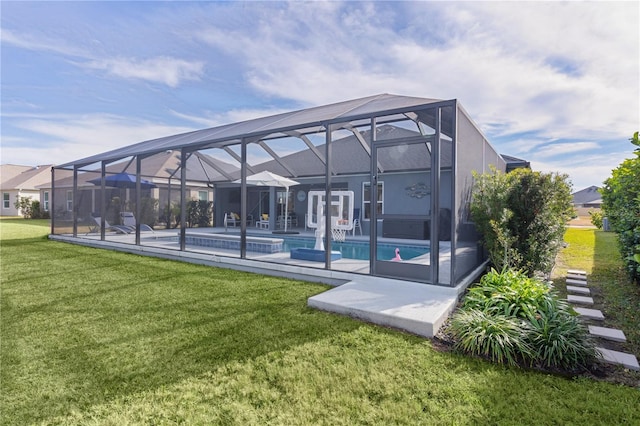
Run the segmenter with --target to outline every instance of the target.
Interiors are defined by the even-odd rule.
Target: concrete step
[[[580,317],[587,319],[595,320],[599,320],[601,321],[605,319],[603,314],[600,310],[594,309],[576,307],[572,308],[578,313]]]
[[[590,295],[590,291],[588,288],[584,287],[573,286],[567,285],[566,287],[567,291],[573,293],[581,295]]]
[[[567,272],[567,274],[579,275],[587,277],[586,276],[586,271],[582,270],[569,269]]]
[[[438,331],[455,307],[457,302],[457,293],[435,286],[410,282],[387,279],[373,279],[366,277],[362,282],[352,281],[311,297],[307,301],[308,306],[327,311],[347,315],[376,324],[404,330],[426,337],[433,337]]]
[[[623,331],[618,329],[609,328],[589,325],[588,328],[591,335],[605,339],[620,342],[626,342],[626,337]]]
[[[637,359],[635,355],[612,350],[607,349],[599,347],[595,349],[602,354],[603,361],[612,364],[621,365],[631,370],[640,371],[640,366]]]
[[[566,278],[569,279],[573,279],[586,281],[587,279],[588,278],[584,275],[571,274],[567,274]]]
[[[588,286],[587,282],[583,280],[567,279],[566,280],[566,284],[571,285],[581,286],[585,287]]]
[[[593,298],[585,296],[567,295],[567,301],[570,303],[575,303],[585,305],[593,305],[594,303]]]

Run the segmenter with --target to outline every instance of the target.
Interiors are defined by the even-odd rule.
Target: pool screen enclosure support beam
[[[77,224],[78,226],[77,202],[79,197],[77,197],[78,189],[78,172],[79,166],[75,165],[73,169],[73,181],[72,204],[72,209],[73,231],[73,237],[77,239]]]
[[[435,111],[435,136],[432,144],[431,161],[431,224],[430,233],[431,237],[430,252],[431,274],[431,284],[437,284],[439,275],[439,231],[440,185],[440,168],[441,164],[440,157],[441,139],[440,126],[441,108],[437,107]]]
[[[188,154],[186,148],[181,148],[181,165],[180,163],[181,170],[181,194],[180,198],[181,202],[180,233],[180,251],[185,251],[186,245],[186,201],[186,182],[187,174],[186,176],[187,156]]]
[[[106,186],[105,182],[106,168],[106,162],[102,160],[101,165],[101,196],[100,219],[100,240],[104,241],[106,237],[105,222],[106,224]]]
[[[241,186],[240,190],[241,194],[241,213],[240,211],[241,219],[240,252],[240,257],[245,260],[246,256],[246,233],[247,211],[247,188],[246,184],[247,172],[247,141],[242,138],[241,145]]]
[[[370,210],[370,234],[369,253],[370,272],[373,276],[377,273],[376,268],[376,262],[377,228],[377,207],[377,175],[378,173],[377,162],[378,164],[376,150],[372,151],[376,157],[371,163],[370,170],[370,190],[369,192],[370,202],[369,206]],[[375,117],[371,118],[370,142],[372,147],[375,146],[376,140],[376,132],[377,122]],[[361,220],[365,215],[364,209],[361,213]],[[372,165],[376,163],[376,167]]]
[[[135,242],[136,245],[140,245],[140,232],[141,228],[140,224],[141,214],[141,204],[140,200],[141,192],[141,176],[142,162],[142,158],[139,154],[136,158],[136,201],[135,199],[136,207],[136,211]]]
[[[325,203],[324,207],[325,225],[325,269],[331,269],[331,253],[332,249],[331,244],[332,241],[331,236],[332,235],[331,228],[331,185],[332,181],[331,176],[331,168],[332,158],[331,153],[332,129],[333,129],[331,125],[327,125],[325,137],[326,138],[325,151],[326,164],[325,165]]]

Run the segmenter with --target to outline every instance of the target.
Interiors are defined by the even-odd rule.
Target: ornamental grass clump
[[[529,346],[525,328],[521,321],[514,318],[475,309],[461,311],[452,319],[450,330],[457,339],[455,344],[456,348],[473,355],[485,356],[495,362],[502,364],[517,365],[519,358],[530,358],[532,350]]]
[[[454,347],[470,354],[485,356],[495,362],[513,365],[520,363],[547,368],[559,368],[569,370],[586,368],[597,359],[597,353],[586,329],[579,321],[573,309],[567,304],[559,299],[544,282],[527,276],[523,273],[507,269],[501,272],[493,270],[484,276],[478,285],[470,289],[461,307],[452,318],[449,329],[455,340]]]

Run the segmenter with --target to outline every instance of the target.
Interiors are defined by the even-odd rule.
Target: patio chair
[[[256,227],[258,228],[265,229],[269,229],[269,215],[267,214],[262,214],[259,220],[256,221]]]
[[[135,230],[123,225],[110,225],[105,219],[105,231],[113,231],[120,234],[129,234]],[[101,216],[95,213],[92,213],[91,216],[94,221],[96,225],[91,230],[84,235],[88,235],[90,233],[96,232],[96,233],[100,231],[101,223]]]
[[[356,226],[360,231],[360,235],[362,236],[361,220],[360,215],[360,210],[359,208],[355,208],[353,214],[353,222],[352,235],[355,236]]]
[[[225,213],[224,222],[224,224],[225,228],[230,226],[235,227],[239,226],[241,222],[240,221],[240,217],[237,213],[231,212],[229,213]]]
[[[124,226],[133,230],[131,231],[135,233],[137,222],[133,212],[121,212],[121,216]],[[155,232],[150,226],[141,223],[140,228],[141,232]]]

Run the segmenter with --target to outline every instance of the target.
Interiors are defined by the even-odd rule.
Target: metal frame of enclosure
[[[453,287],[475,275],[487,262],[468,212],[474,171],[505,170],[507,165],[456,100],[439,100],[383,94],[150,140],[53,167],[51,189],[51,237],[79,243],[137,248],[142,252],[175,252],[179,256],[192,253],[203,259],[214,259],[220,266],[243,264],[279,264],[303,270],[310,276],[320,269],[355,274],[380,276]],[[333,200],[332,191],[351,191],[359,220],[355,228],[346,232],[345,242],[335,240],[329,231],[320,236],[324,245],[321,259],[300,259],[289,256],[292,249],[316,240],[317,229],[309,228],[310,218],[308,191],[324,191],[325,200]],[[247,176],[267,170],[300,183],[288,189],[247,184]],[[321,217],[327,230],[336,224],[328,213]],[[116,174],[133,176],[132,180],[114,183]],[[402,262],[388,255],[389,247],[402,255]],[[123,222],[126,217],[135,219],[133,224]]]

